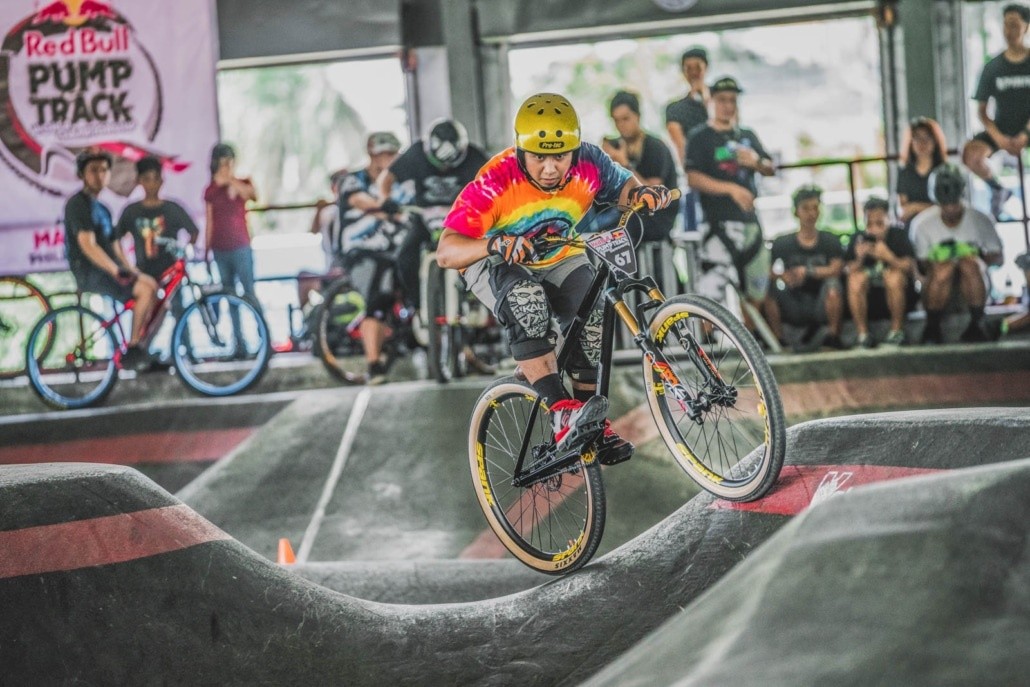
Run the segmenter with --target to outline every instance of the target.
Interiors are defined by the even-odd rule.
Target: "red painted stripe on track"
[[[835,495],[849,491],[855,487],[872,483],[914,476],[944,472],[940,469],[891,466],[853,465],[785,465],[782,470],[778,482],[766,496],[757,501],[745,503],[731,502],[720,499],[713,502],[710,508],[793,516],[811,505],[817,504]]]
[[[65,571],[129,561],[179,550],[207,542],[232,539],[229,535],[200,517],[185,504],[176,505],[65,523],[24,528],[0,533],[0,579]]]
[[[65,441],[50,443],[0,447],[0,464],[30,464],[50,462],[85,462],[126,465],[141,463],[153,464],[209,461],[221,458],[252,434],[255,427],[183,432],[159,432]]]

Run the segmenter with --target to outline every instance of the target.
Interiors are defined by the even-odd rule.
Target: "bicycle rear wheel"
[[[15,276],[0,276],[0,379],[9,379],[26,373],[25,359],[29,337],[36,322],[52,310],[49,300],[43,292],[26,280]],[[41,354],[48,353],[53,342],[53,331],[48,329],[42,342]]]
[[[428,374],[440,383],[446,383],[455,378],[465,376],[467,369],[463,352],[466,342],[460,316],[457,322],[449,321],[446,304],[449,285],[457,289],[457,284],[449,284],[448,274],[434,262],[430,263],[425,287],[427,291],[428,361]],[[460,309],[466,303],[462,296],[456,299]],[[453,297],[458,294],[449,294]]]
[[[315,321],[313,351],[330,375],[347,384],[365,384],[366,376],[362,367],[364,357],[357,357],[361,352],[361,345],[357,345],[351,331],[360,321],[365,309],[365,298],[353,288],[348,279],[340,279],[330,285],[326,290]]]
[[[119,345],[115,334],[100,315],[82,306],[68,306],[54,310],[42,318],[32,329],[28,337],[25,363],[31,386],[36,394],[49,406],[59,409],[76,409],[98,404],[107,397],[117,380]]]
[[[768,363],[751,334],[729,311],[709,299],[689,294],[668,299],[655,313],[650,323],[650,334],[656,347],[666,358],[676,379],[695,398],[707,399],[709,404],[700,410],[696,420],[689,417],[685,401],[676,398],[668,373],[645,358],[643,364],[644,383],[653,417],[668,448],[681,467],[704,489],[725,499],[735,501],[755,500],[765,494],[778,478],[785,452],[785,422],[778,388]],[[728,386],[724,388],[713,382],[711,373],[716,373]]]
[[[182,381],[193,390],[204,395],[218,397],[240,393],[257,383],[266,371],[271,353],[270,336],[264,319],[253,303],[232,293],[205,294],[197,301],[188,306],[176,324],[172,339],[173,363]]]
[[[530,432],[531,439],[527,453],[536,445],[548,443],[553,437],[548,414],[542,407],[530,428],[529,421],[537,396],[532,387],[510,376],[496,381],[485,390],[476,403],[470,425],[469,456],[472,478],[478,501],[491,528],[506,549],[527,566],[548,574],[565,574],[581,567],[592,557],[600,543],[605,523],[605,499],[599,465],[592,454],[587,454],[565,472],[525,488],[513,486],[512,479],[526,430]],[[525,464],[529,466],[531,459],[528,455]]]

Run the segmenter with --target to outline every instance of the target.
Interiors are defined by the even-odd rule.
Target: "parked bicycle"
[[[140,346],[146,349],[158,331],[171,302],[185,286],[192,299],[173,329],[171,340],[172,363],[177,374],[188,387],[201,394],[214,397],[236,394],[253,386],[267,369],[271,348],[268,328],[259,310],[247,300],[235,294],[192,283],[188,275],[184,249],[173,239],[157,239],[164,248],[175,252],[177,260],[159,279],[160,298],[144,325]],[[100,403],[109,395],[117,380],[128,341],[122,321],[132,308],[133,300],[114,304],[113,314],[103,314],[80,304],[57,308],[38,321],[28,338],[26,364],[32,388],[45,403],[57,409],[82,408]]]
[[[652,277],[636,278],[636,254],[627,223],[641,208],[623,211],[615,228],[577,239],[542,236],[534,241],[541,253],[563,244],[582,245],[598,258],[597,274],[574,320],[564,331],[557,355],[559,369],[564,370],[572,348],[564,343],[576,340],[598,296],[604,298],[603,336],[597,394],[606,398],[611,377],[614,325],[617,317],[629,331],[641,353],[643,384],[653,419],[666,446],[680,467],[703,488],[723,499],[746,502],[763,496],[777,480],[785,454],[785,423],[779,393],[773,374],[757,343],[739,320],[717,303],[692,293],[665,299]],[[532,386],[516,376],[496,380],[477,399],[470,422],[469,459],[476,496],[490,526],[507,549],[526,565],[548,574],[564,574],[582,567],[597,550],[605,527],[605,497],[595,444],[564,454],[557,450],[547,409]],[[625,296],[639,293],[639,302],[631,306]]]
[[[25,358],[29,336],[35,323],[53,309],[47,296],[27,278],[13,275],[0,276],[0,379],[10,379],[26,373]],[[42,347],[45,352],[53,343],[52,331],[48,331]]]

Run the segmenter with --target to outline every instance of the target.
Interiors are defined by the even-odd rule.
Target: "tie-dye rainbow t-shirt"
[[[519,167],[515,149],[511,147],[491,158],[459,195],[444,221],[446,227],[472,238],[482,238],[498,234],[523,235],[552,221],[557,222],[556,226],[572,226],[563,235],[573,237],[577,235],[574,228],[588,211],[594,201],[608,203],[617,201],[622,188],[631,177],[630,172],[612,161],[610,157],[594,144],[582,143],[577,162],[570,169],[568,181],[562,189],[554,192],[545,192],[533,185]],[[564,259],[583,252],[583,247],[561,246],[527,267],[539,269],[552,266]]]

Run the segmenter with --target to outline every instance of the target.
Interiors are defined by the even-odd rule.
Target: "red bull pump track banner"
[[[198,219],[202,212],[202,191],[208,180],[207,156],[218,135],[215,82],[217,52],[214,0],[113,0],[4,0],[0,5],[0,195],[0,274],[66,270],[61,220],[64,202],[81,187],[74,164],[76,154],[86,147],[101,147],[113,155],[111,186],[100,197],[117,215],[123,206],[142,195],[135,183],[135,162],[147,154],[159,157],[164,164],[165,194],[181,203]]]

